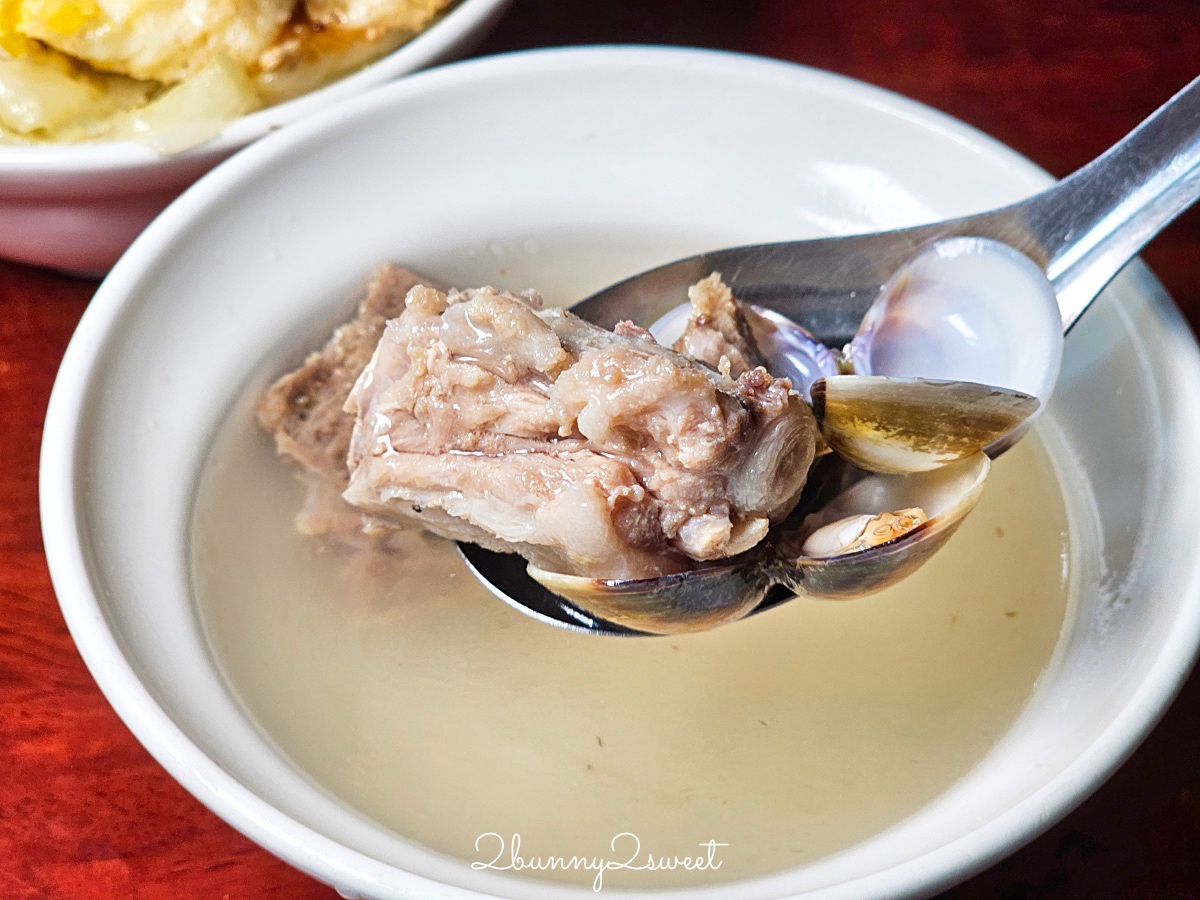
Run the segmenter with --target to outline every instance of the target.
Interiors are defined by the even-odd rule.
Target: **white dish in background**
[[[266,138],[202,179],[148,229],[100,287],[67,353],[48,410],[40,474],[46,551],[64,615],[86,662],[116,710],[151,753],[200,800],[256,842],[349,895],[548,898],[592,893],[480,871],[398,837],[326,794],[280,756],[231,697],[205,643],[190,593],[188,535],[197,479],[218,426],[251,378],[279,371],[348,314],[369,271],[387,259],[462,281],[538,286],[552,299],[568,299],[654,264],[721,245],[885,228],[980,211],[1024,196],[1048,184],[1047,175],[1003,146],[940,113],[869,86],[788,64],[704,51],[600,48],[536,52],[474,61],[407,78]],[[832,858],[751,881],[676,893],[734,900],[802,895],[873,898],[931,893],[980,869],[1043,830],[1096,787],[1131,751],[1166,707],[1189,669],[1200,635],[1200,538],[1188,523],[1200,500],[1200,478],[1188,458],[1200,441],[1200,354],[1181,316],[1143,266],[1135,263],[1101,299],[1069,337],[1060,386],[1047,417],[1094,491],[1074,504],[1076,607],[1056,654],[1023,714],[985,760],[938,800],[887,831]],[[556,246],[578,246],[582,234],[594,242],[595,255],[563,279],[539,277]]]
[[[0,257],[86,274],[98,274],[108,270],[142,229],[195,179],[240,148],[270,132],[407,73],[466,54],[500,18],[512,0],[462,0],[442,18],[397,49],[352,74],[290,100],[253,112],[229,124],[216,138],[190,150],[166,156],[135,142],[103,142],[18,146],[0,144]]]

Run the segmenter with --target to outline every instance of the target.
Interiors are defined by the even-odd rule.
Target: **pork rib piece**
[[[765,365],[754,339],[749,311],[734,296],[728,286],[723,283],[720,273],[714,272],[689,288],[688,295],[691,307],[686,328],[674,345],[673,349],[703,362],[722,373],[736,377],[756,367]]]
[[[350,481],[346,462],[355,419],[344,411],[347,396],[373,354],[387,321],[404,313],[406,293],[423,280],[414,273],[392,265],[379,268],[354,319],[338,328],[323,348],[309,355],[298,369],[279,378],[261,397],[257,410],[260,426],[274,435],[277,451],[295,466],[308,487],[308,497],[296,520],[296,529],[305,534],[353,533],[362,529],[363,515],[340,498]]]
[[[408,291],[403,312],[388,323],[344,407],[354,420],[345,499],[377,521],[416,522],[439,534],[521,554],[543,568],[604,579],[650,577],[737,554],[755,545],[795,505],[812,461],[816,428],[808,406],[762,368],[750,368],[735,380],[657,344],[645,330],[624,322],[609,333],[559,309],[544,309],[535,293],[516,296],[488,288],[447,294],[422,284]]]

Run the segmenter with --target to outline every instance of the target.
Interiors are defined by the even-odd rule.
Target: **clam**
[[[1021,393],[1038,399],[1040,406],[1020,424],[986,447],[993,458],[1014,443],[1028,429],[1049,398],[1057,378],[1063,351],[1062,316],[1053,287],[1039,266],[1021,252],[995,240],[972,237],[958,237],[938,241],[900,268],[883,288],[842,355],[843,368],[858,375],[969,382]]]
[[[794,517],[758,549],[723,563],[658,578],[631,580],[604,580],[552,572],[529,564],[527,573],[550,591],[604,621],[644,633],[665,634],[701,631],[742,618],[756,608],[776,584],[799,596],[820,599],[850,599],[876,592],[910,575],[947,540],[978,502],[991,462],[985,454],[979,453],[934,470],[910,475],[884,475],[859,469],[837,458],[830,458],[821,485],[837,484],[841,489],[832,499],[804,517]],[[872,529],[886,534],[863,534]]]
[[[912,573],[949,538],[979,501],[990,466],[990,459],[981,452],[935,469],[906,475],[883,475],[849,467],[855,481],[819,510],[805,517],[798,527],[783,533],[776,552],[786,561],[784,584],[798,595],[829,599],[845,599],[866,595],[896,583]]]
[[[1037,264],[1010,246],[987,238],[960,237],[937,241],[895,272],[863,319],[856,334],[843,353],[845,363],[855,374],[972,382],[1013,390],[1036,397],[1044,404],[1052,392],[1062,358],[1063,336],[1061,313],[1051,284]]]
[[[1014,443],[1041,411],[1054,386],[1062,354],[1062,322],[1053,289],[1037,265],[1010,246],[982,238],[953,238],[936,243],[914,257],[886,282],[850,344],[837,354],[798,325],[769,310],[751,306],[754,334],[773,372],[792,377],[793,389],[809,400],[832,455],[815,464],[798,511],[759,546],[736,558],[666,577],[621,581],[593,579],[529,567],[527,573],[546,588],[600,619],[637,631],[658,634],[700,631],[745,616],[759,606],[775,584],[802,596],[829,599],[860,597],[885,588],[912,573],[947,540],[979,500],[992,458]],[[671,345],[687,324],[687,304],[670,311],[649,329],[660,342]]]
[[[548,571],[531,564],[526,568],[530,576],[553,593],[570,601],[591,615],[613,624],[639,632],[654,634],[698,632],[744,617],[760,603],[772,585],[783,582],[770,560],[757,553],[750,558],[655,578],[627,580],[602,580]]]
[[[811,386],[812,407],[826,442],[833,451],[861,468],[877,473],[902,474],[928,471],[974,455],[1025,426],[1041,407],[1037,398],[1020,392],[975,383],[875,376],[847,375],[820,379]]]

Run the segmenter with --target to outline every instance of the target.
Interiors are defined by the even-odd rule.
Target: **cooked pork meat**
[[[422,280],[412,272],[393,266],[384,266],[376,273],[355,319],[337,329],[324,348],[311,354],[300,368],[278,379],[261,397],[257,411],[260,425],[274,436],[278,452],[296,466],[309,486],[309,495],[297,518],[297,529],[306,534],[337,533],[361,529],[363,515],[340,498],[349,481],[346,461],[355,420],[342,409],[351,389],[372,356],[388,319],[402,315],[408,291]]]
[[[723,373],[735,377],[764,364],[753,337],[747,311],[735,298],[729,287],[724,284],[719,273],[713,273],[691,287],[688,292],[691,310],[685,331],[674,344],[675,350],[701,361]]]
[[[763,540],[769,525],[787,515],[797,499],[813,457],[815,426],[808,406],[762,368],[747,368],[736,381],[656,344],[647,331],[626,323],[609,333],[558,309],[543,310],[536,294],[516,296],[487,288],[446,294],[425,285],[409,290],[403,313],[389,321],[344,407],[355,422],[348,455],[349,485],[343,497],[378,521],[414,521],[442,535],[519,553],[546,569],[604,578],[650,577],[743,552]],[[341,446],[339,437],[324,442],[319,458]]]
[[[734,380],[657,345],[645,330],[625,322],[609,333],[560,310],[543,310],[536,295],[513,296],[489,289],[443,294],[403,269],[387,266],[376,275],[356,319],[338,329],[325,347],[267,390],[258,408],[261,425],[274,434],[278,451],[296,465],[311,490],[296,523],[301,532],[345,535],[418,525],[442,535],[521,553],[544,568],[608,578],[649,577],[740,553],[755,545],[795,503],[811,462],[816,429],[807,406],[762,368],[747,368]],[[736,302],[722,299],[720,279],[707,279],[692,295],[716,297],[708,317],[696,326],[738,336]],[[753,342],[728,340],[727,348],[753,349]]]

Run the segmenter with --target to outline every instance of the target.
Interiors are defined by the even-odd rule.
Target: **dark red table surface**
[[[116,717],[85,669],[61,619],[46,570],[37,512],[37,454],[45,406],[60,357],[96,283],[0,262],[0,898],[332,898],[337,895],[251,844],[201,806],[158,767]],[[1016,148],[1058,176],[1094,157],[1200,72],[1200,3],[1193,0],[767,0],[756,2],[517,0],[511,12],[478,52],[489,53],[547,45],[626,42],[701,45],[768,55],[832,70],[901,92],[961,118]],[[1200,674],[1193,673],[1169,711],[1137,752],[1098,792],[1045,834],[989,870],[946,893],[944,898],[1200,898]],[[1200,214],[1193,212],[1171,226],[1144,255],[1195,327],[1200,324]]]

